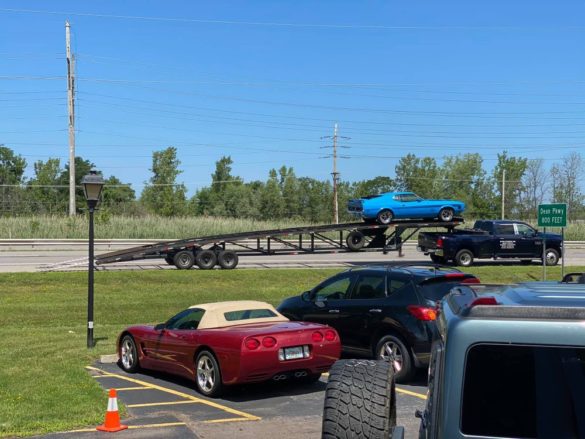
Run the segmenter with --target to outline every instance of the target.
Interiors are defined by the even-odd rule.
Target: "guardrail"
[[[81,239],[0,239],[0,252],[20,250],[24,251],[31,250],[62,250],[79,251],[87,249],[88,241]],[[149,239],[97,239],[95,242],[95,251],[109,251],[144,245],[152,244],[163,241],[170,241],[170,239],[153,240]],[[585,241],[565,241],[565,248],[585,248]],[[416,246],[416,242],[407,241],[404,245],[406,247],[412,247]],[[256,242],[256,240],[243,240],[240,242],[252,244]],[[291,243],[298,243],[298,240],[290,240]],[[304,241],[309,243],[310,241]]]

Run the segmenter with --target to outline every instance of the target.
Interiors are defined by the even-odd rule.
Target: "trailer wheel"
[[[217,261],[222,269],[234,269],[238,265],[239,259],[237,253],[233,251],[220,251],[217,255]]]
[[[193,265],[195,261],[195,258],[192,251],[187,250],[183,250],[176,253],[173,258],[173,262],[175,266],[179,269],[190,269]]]
[[[207,270],[208,269],[212,269],[217,263],[217,257],[214,251],[208,250],[203,250],[196,253],[195,262],[197,266],[201,269]]]
[[[364,235],[360,231],[354,230],[348,234],[346,239],[347,247],[352,251],[357,251],[361,250],[364,246],[366,241]]]

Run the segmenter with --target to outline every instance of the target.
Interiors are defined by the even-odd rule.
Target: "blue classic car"
[[[411,192],[388,192],[377,195],[368,196],[358,199],[349,200],[348,205],[348,212],[361,215],[365,221],[375,220],[381,224],[388,224],[395,219],[433,219],[437,218],[441,221],[445,222],[449,222],[453,220],[454,216],[461,214],[465,208],[464,202],[453,200],[426,200]]]

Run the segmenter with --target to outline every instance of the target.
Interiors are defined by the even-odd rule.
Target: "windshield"
[[[461,430],[463,434],[494,437],[537,438],[585,438],[585,347],[560,347],[480,344],[472,347],[467,355],[463,393]]]

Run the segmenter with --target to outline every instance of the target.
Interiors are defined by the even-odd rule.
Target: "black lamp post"
[[[93,330],[94,325],[93,316],[94,279],[94,212],[99,201],[102,189],[104,185],[104,181],[101,175],[92,169],[89,174],[85,175],[82,180],[84,191],[88,206],[89,214],[89,252],[88,275],[88,308],[87,345],[88,349],[94,347]]]

